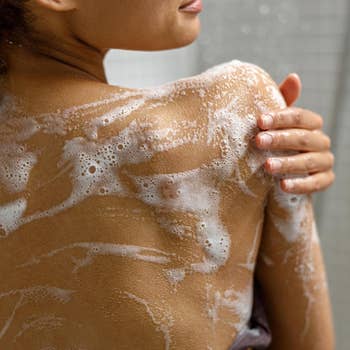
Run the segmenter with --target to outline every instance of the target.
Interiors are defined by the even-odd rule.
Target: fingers
[[[277,150],[287,150],[317,152],[329,150],[331,146],[331,141],[329,137],[321,131],[317,130],[312,131],[300,129],[290,129],[281,131],[277,130],[273,130],[266,132],[262,132],[257,135],[255,139],[256,146],[260,149]]]
[[[288,193],[301,194],[310,194],[316,192],[322,191],[326,189],[331,186],[335,179],[335,173],[331,170],[327,172],[318,173],[304,178],[289,179],[285,179],[281,180],[281,186],[282,190]]]
[[[324,172],[328,171],[332,169],[334,165],[334,155],[330,152],[307,152],[309,153],[304,153],[293,156],[283,158],[270,158],[266,161],[265,166],[266,171],[271,174],[306,174],[320,172]]]
[[[291,106],[299,97],[301,93],[302,88],[302,84],[299,76],[295,73],[291,74],[290,73],[280,86],[280,91],[282,94],[286,102],[287,106]]]
[[[269,114],[258,117],[258,126],[263,130],[275,129],[288,128],[298,128],[312,130],[321,129],[323,126],[323,120],[321,116],[309,110],[299,108],[295,107],[291,107],[286,109],[269,113]]]

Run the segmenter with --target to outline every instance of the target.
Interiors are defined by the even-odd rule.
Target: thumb
[[[284,80],[280,86],[280,90],[287,104],[287,106],[292,106],[300,96],[301,95],[302,87],[302,83],[298,74],[294,73],[288,75],[286,79]]]

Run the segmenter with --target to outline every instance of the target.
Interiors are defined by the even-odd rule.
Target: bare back
[[[1,259],[0,320],[0,348],[25,349],[192,349],[227,349],[248,323],[252,308],[253,275],[263,227],[265,205],[272,181],[264,175],[261,166],[265,158],[249,141],[255,135],[257,111],[266,109],[263,96],[252,94],[256,80],[265,78],[250,66],[234,61],[228,65],[217,67],[201,75],[152,89],[134,90],[107,88],[97,95],[97,86],[82,84],[65,85],[65,92],[49,93],[46,101],[27,97],[24,101],[5,100],[0,116],[0,159],[3,166],[0,172],[0,253]],[[283,102],[272,85],[267,87],[280,108]],[[234,73],[236,80],[227,79]],[[14,101],[21,107],[12,108]]]

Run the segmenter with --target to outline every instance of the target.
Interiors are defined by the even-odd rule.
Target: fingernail
[[[260,136],[260,140],[262,145],[265,146],[271,145],[273,140],[272,136],[269,134],[268,134],[265,133]]]
[[[269,162],[270,166],[273,171],[278,171],[282,168],[282,164],[281,160],[277,159],[270,159]]]
[[[264,128],[268,128],[272,127],[273,123],[273,119],[272,115],[263,115],[262,118],[263,126]]]

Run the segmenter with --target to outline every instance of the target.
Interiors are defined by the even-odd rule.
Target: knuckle
[[[284,120],[282,112],[276,112],[274,120],[275,124],[278,126],[284,125]]]
[[[296,126],[300,126],[302,123],[302,119],[303,113],[301,109],[296,109],[295,111],[294,118],[294,122]]]
[[[316,169],[317,165],[316,166],[316,161],[314,157],[310,155],[309,155],[307,156],[306,157],[305,167],[306,169],[304,170],[311,171],[312,171]]]
[[[304,193],[309,192],[309,188],[308,184],[304,181],[300,181],[295,184],[294,190],[299,193]]]
[[[281,136],[280,134],[276,133],[277,134],[273,134],[272,137],[272,141],[271,145],[273,146],[277,146],[277,145],[281,144],[282,141]]]
[[[301,138],[299,142],[299,145],[304,148],[305,147],[309,146],[309,141],[306,139]]]
[[[291,143],[292,136],[291,134],[287,132],[282,131],[277,134],[276,134],[278,141],[279,145],[284,147],[288,144]]]
[[[294,169],[293,163],[291,159],[289,158],[285,158],[287,159],[284,159],[282,163],[281,172],[287,173],[291,173]]]
[[[292,146],[295,142],[294,143],[295,137],[295,136],[289,133],[283,133],[280,138],[280,140],[281,146],[286,147],[286,148]]]
[[[304,147],[308,147],[310,144],[310,138],[305,134],[300,134],[298,140],[299,146]]]

